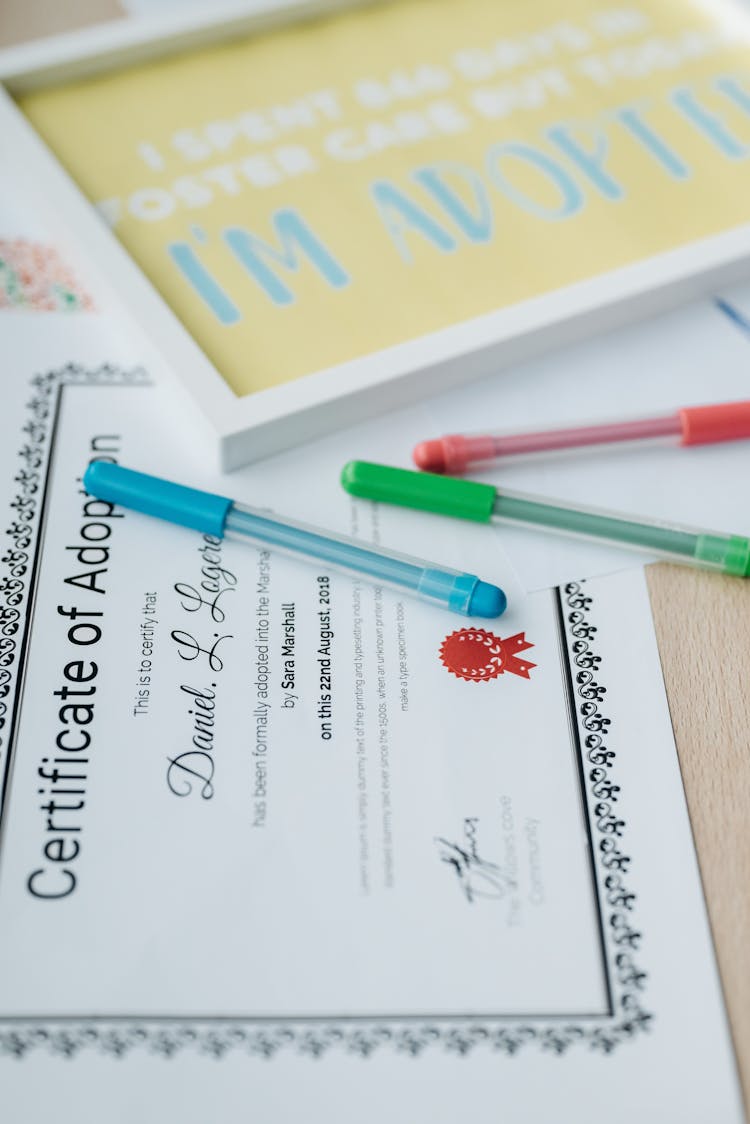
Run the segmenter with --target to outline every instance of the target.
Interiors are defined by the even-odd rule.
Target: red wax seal
[[[503,640],[485,629],[461,629],[447,636],[440,648],[440,657],[444,666],[457,677],[467,681],[482,682],[497,678],[506,671],[529,680],[531,669],[537,665],[518,657],[519,653],[534,646],[525,639],[523,632]]]

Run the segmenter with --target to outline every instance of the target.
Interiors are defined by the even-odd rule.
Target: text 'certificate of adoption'
[[[3,528],[0,688],[3,788],[0,864],[0,1114],[10,1124],[40,1121],[347,1121],[439,1124],[450,1121],[741,1121],[738,1087],[641,570],[523,596],[498,549],[480,527],[454,530],[426,515],[412,519],[351,499],[298,458],[219,479],[196,473],[194,450],[166,430],[173,400],[145,371],[78,362],[17,376],[4,387],[1,454]],[[266,506],[481,575],[509,588],[510,610],[487,628],[325,569],[151,520],[87,496],[80,480],[91,459],[116,461]]]

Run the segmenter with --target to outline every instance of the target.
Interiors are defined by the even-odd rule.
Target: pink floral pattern
[[[90,311],[94,309],[94,302],[54,247],[21,239],[7,240],[0,239],[0,308],[25,308],[36,311]]]

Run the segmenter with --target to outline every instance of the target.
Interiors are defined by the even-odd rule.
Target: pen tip
[[[418,444],[413,451],[413,461],[420,470],[436,473],[444,472],[446,467],[442,440],[429,440]]]

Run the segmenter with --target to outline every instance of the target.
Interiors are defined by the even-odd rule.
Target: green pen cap
[[[750,539],[740,536],[727,536],[705,533],[698,536],[695,552],[695,562],[704,566],[718,569],[733,576],[746,577],[750,576]]]
[[[497,493],[493,486],[472,481],[359,461],[349,461],[342,470],[341,483],[345,490],[351,494],[368,499],[480,522],[490,522]]]

